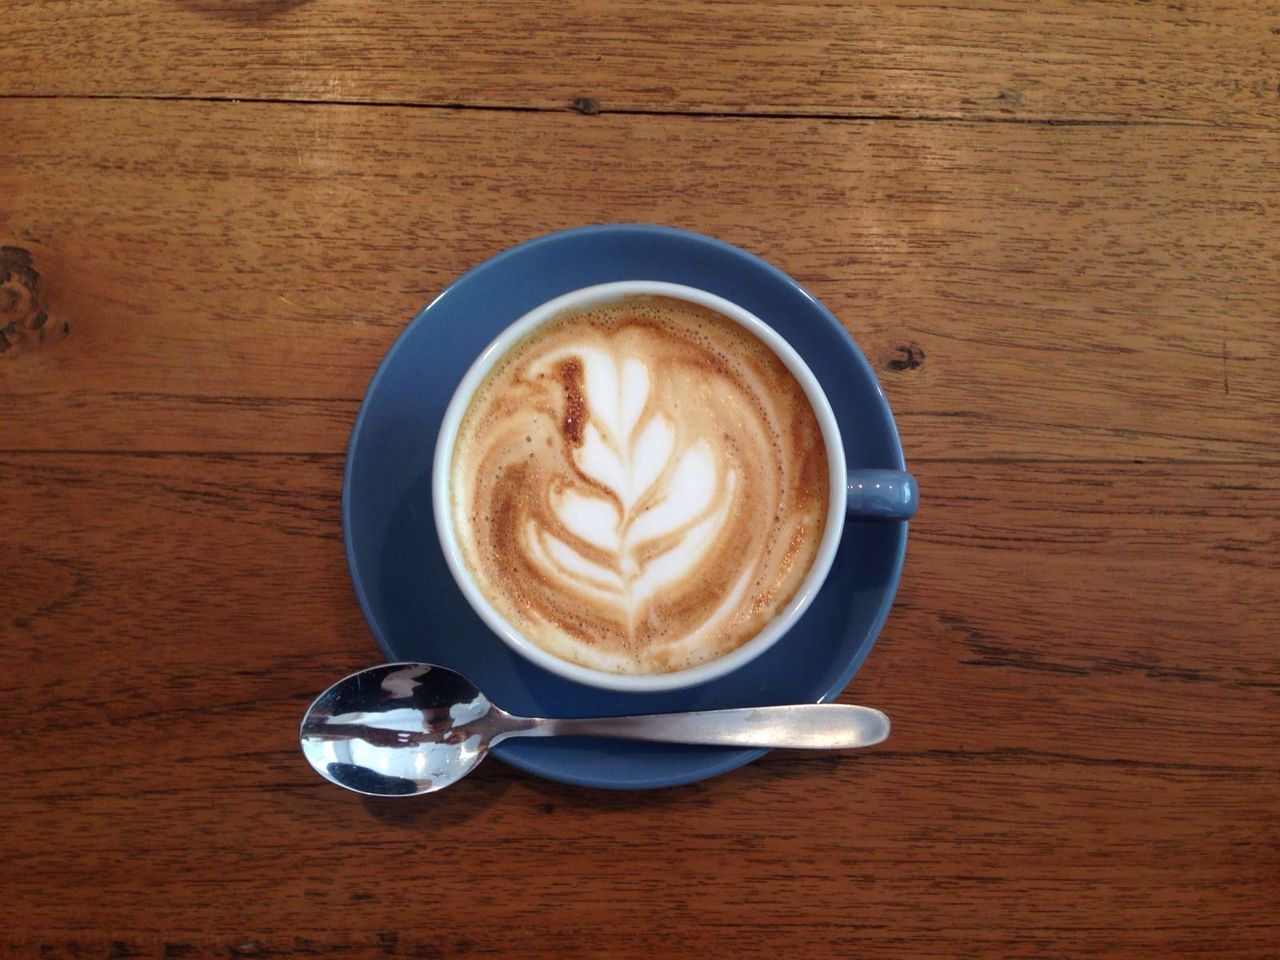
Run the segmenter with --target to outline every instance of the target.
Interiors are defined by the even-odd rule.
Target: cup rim
[[[551,673],[591,687],[628,693],[663,692],[695,686],[721,678],[757,658],[780,640],[809,607],[829,573],[844,528],[847,496],[847,467],[839,425],[821,384],[792,345],[758,316],[727,299],[692,286],[654,280],[626,280],[597,284],[570,291],[531,309],[501,331],[474,360],[456,388],[445,411],[436,440],[432,465],[432,503],[437,534],[449,571],[472,609],[515,652]],[[527,639],[493,607],[475,582],[456,543],[448,486],[452,454],[461,422],[477,388],[501,358],[520,341],[559,315],[639,296],[665,296],[707,307],[746,328],[769,347],[799,381],[817,418],[827,454],[829,477],[829,495],[826,525],[813,562],[792,599],[752,638],[724,655],[689,668],[662,674],[616,674],[576,664],[549,652]]]

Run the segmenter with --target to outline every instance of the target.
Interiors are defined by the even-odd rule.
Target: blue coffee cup
[[[691,286],[661,281],[635,280],[598,284],[566,293],[528,311],[499,334],[479,355],[459,384],[445,412],[437,440],[433,462],[432,491],[435,524],[444,557],[458,587],[477,615],[515,652],[548,671],[576,682],[608,690],[650,692],[674,690],[709,682],[744,666],[774,645],[808,609],[829,573],[848,520],[905,521],[916,512],[917,488],[913,476],[900,470],[849,468],[838,421],[817,377],[790,342],[753,313],[725,298]],[[451,464],[459,427],[477,389],[509,350],[543,325],[570,312],[587,310],[638,297],[667,297],[705,307],[745,327],[776,354],[802,387],[816,416],[826,448],[830,497],[825,528],[809,570],[791,601],[751,639],[723,656],[682,670],[657,674],[624,674],[607,672],[562,658],[529,640],[497,610],[480,588],[465,561],[451,509]]]

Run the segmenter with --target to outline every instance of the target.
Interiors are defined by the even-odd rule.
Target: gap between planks
[[[589,98],[579,98],[561,107],[511,104],[482,104],[455,102],[419,102],[382,99],[348,99],[249,97],[224,95],[136,94],[39,94],[9,93],[0,95],[0,100],[49,100],[229,103],[349,107],[358,106],[394,109],[552,114],[570,112],[585,116],[641,116],[685,118],[744,119],[770,121],[822,121],[932,123],[963,125],[1002,124],[1085,127],[1190,127],[1215,129],[1272,130],[1273,126],[1259,123],[1221,122],[1179,118],[1144,117],[1128,118],[1000,117],[965,117],[947,114],[864,112],[730,111],[668,110],[637,108],[608,108]]]

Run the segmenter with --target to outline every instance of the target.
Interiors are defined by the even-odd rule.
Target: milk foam
[[[811,563],[825,524],[828,470],[820,430],[803,391],[781,361],[749,332],[717,313],[677,301],[655,298],[612,305],[555,321],[518,345],[498,364],[477,393],[462,421],[451,467],[452,510],[464,558],[486,598],[528,639],[562,658],[611,672],[648,673],[679,669],[722,655],[752,637],[790,600]]]

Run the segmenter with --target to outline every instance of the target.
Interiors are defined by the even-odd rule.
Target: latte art
[[[474,396],[459,429],[450,469],[451,510],[464,561],[489,602],[527,639],[560,658],[613,673],[656,673],[682,669],[726,654],[754,636],[791,600],[812,563],[826,523],[828,465],[820,429],[804,390],[774,353],[746,329],[712,311],[678,300],[650,297],[608,305],[554,320],[517,345],[497,364]]]

